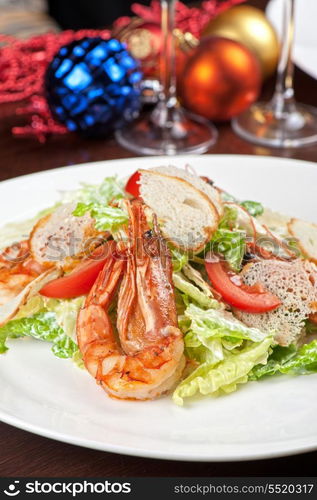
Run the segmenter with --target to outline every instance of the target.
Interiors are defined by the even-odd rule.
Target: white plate
[[[316,28],[317,10],[317,0],[296,0],[295,5],[295,33],[294,54],[293,58],[296,65],[311,76],[317,79],[317,32]],[[283,23],[283,5],[285,0],[271,0],[268,5],[266,12],[268,17],[271,21],[276,29],[278,34],[281,35]]]
[[[279,456],[317,448],[317,375],[304,376],[295,378],[281,377],[261,382],[248,383],[231,395],[208,399],[180,408],[174,405],[169,396],[152,402],[122,402],[109,399],[88,373],[80,370],[70,362],[57,359],[51,354],[49,345],[29,339],[11,342],[9,352],[0,358],[0,417],[4,422],[41,435],[74,444],[102,450],[147,457],[197,461],[219,461],[253,459]],[[197,157],[159,158],[142,158],[96,163],[64,168],[10,180],[0,184],[0,211],[3,222],[25,218],[57,200],[58,190],[73,188],[80,181],[99,182],[103,177],[116,173],[125,176],[139,168],[172,163],[182,166],[189,162],[199,174],[211,176],[221,186],[243,199],[255,199],[283,212],[309,219],[316,219],[315,188],[317,181],[317,164],[269,157],[227,156],[206,155]]]

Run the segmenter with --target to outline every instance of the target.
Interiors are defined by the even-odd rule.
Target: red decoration
[[[238,114],[247,108],[257,99],[260,89],[262,77],[259,62],[253,53],[240,43],[222,37],[211,37],[203,40],[185,66],[179,86],[180,96],[185,107],[202,116],[217,121],[225,121]]]
[[[189,7],[179,1],[176,2],[176,10],[175,19],[176,27],[183,32],[189,32],[199,39],[202,30],[210,20],[229,8],[245,1],[246,0],[204,0],[199,7]],[[159,0],[152,0],[152,1],[149,7],[136,3],[131,6],[133,13],[143,20],[148,22],[160,24],[161,18],[161,8]],[[118,19],[113,26],[117,27],[121,27],[126,25],[132,20],[127,17],[123,17]]]
[[[60,47],[69,43],[87,36],[98,36],[109,40],[110,34],[109,30],[81,30],[76,32],[72,31],[66,31],[59,33],[49,33],[33,37],[27,40],[23,40],[0,34],[0,103],[21,101],[26,100],[26,105],[16,110],[16,114],[30,114],[30,124],[20,127],[16,127],[12,130],[15,135],[22,136],[32,135],[37,137],[40,142],[44,142],[48,134],[62,134],[67,133],[67,129],[55,121],[51,114],[44,95],[44,77],[47,67]]]

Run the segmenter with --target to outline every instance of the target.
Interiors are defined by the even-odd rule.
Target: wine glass
[[[232,121],[232,125],[235,132],[244,139],[255,143],[272,147],[299,147],[312,144],[317,141],[317,108],[295,102],[293,84],[294,66],[292,62],[292,52],[294,36],[294,22],[295,0],[284,0],[284,16],[281,52],[278,66],[275,92],[271,101],[267,103],[261,102],[256,103]]]
[[[173,155],[181,153],[203,153],[216,142],[218,134],[214,126],[205,119],[187,112],[179,105],[176,95],[176,82],[175,59],[174,37],[173,33],[175,12],[175,0],[161,0],[161,21],[163,41],[163,46],[160,58],[161,88],[158,103],[152,111],[148,112],[132,123],[128,124],[116,132],[116,139],[122,146],[137,153],[145,155]]]

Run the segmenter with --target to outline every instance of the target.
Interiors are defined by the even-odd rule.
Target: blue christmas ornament
[[[104,135],[137,117],[141,105],[139,84],[142,77],[138,62],[131,56],[124,45],[115,39],[105,40],[98,37],[91,38],[87,37],[62,47],[49,65],[46,75],[46,87],[48,103],[55,118],[62,123],[71,131],[77,131],[92,136]]]

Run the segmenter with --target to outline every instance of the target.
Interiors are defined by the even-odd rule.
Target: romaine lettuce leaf
[[[57,356],[61,358],[72,358],[78,350],[78,347],[74,341],[68,336],[64,332],[56,321],[56,315],[52,312],[41,312],[32,316],[24,318],[12,320],[2,327],[0,329],[0,337],[1,353],[8,349],[5,344],[6,339],[22,337],[26,336],[45,341],[52,342],[52,352]]]
[[[174,286],[180,291],[181,291],[183,295],[183,299],[189,303],[192,300],[199,305],[204,308],[214,308],[212,307],[219,308],[219,302],[211,297],[207,295],[203,292],[195,285],[185,278],[185,277],[181,272],[177,273],[173,272],[173,278]]]
[[[228,312],[212,309],[204,310],[193,304],[189,304],[182,317],[183,322],[187,319],[187,329],[184,337],[185,351],[188,358],[196,361],[199,365],[176,389],[173,400],[178,404],[182,404],[183,398],[191,396],[199,392],[203,394],[216,394],[220,389],[225,392],[230,392],[236,389],[237,384],[247,382],[248,374],[254,366],[260,363],[266,363],[273,337],[255,328],[248,327],[235,318]]]
[[[239,203],[242,207],[246,209],[251,216],[256,217],[262,215],[264,211],[264,208],[262,204],[258,202],[254,201],[247,200]]]
[[[300,374],[309,374],[317,372],[317,339],[308,344],[304,344],[298,349],[293,345],[286,347],[276,346],[269,358],[266,366],[255,366],[251,373],[249,375],[249,380],[257,380],[263,377],[271,376],[277,374],[277,373],[293,375]]]
[[[205,256],[210,251],[214,253],[218,253],[222,255],[234,271],[240,271],[243,257],[245,252],[246,244],[246,232],[236,227],[237,217],[238,213],[236,207],[225,206],[224,210],[224,214],[218,226],[218,227],[211,240],[205,248],[204,252]]]
[[[224,338],[227,342],[233,338],[235,343],[239,340],[250,340],[254,342],[262,342],[268,335],[256,328],[246,326],[229,313],[213,309],[204,310],[190,303],[185,312],[185,315],[191,322],[190,330],[194,332],[202,343],[207,341],[206,339],[218,337],[219,338]]]
[[[95,185],[86,183],[82,183],[80,188],[76,190],[64,193],[63,202],[67,202],[76,201],[86,204],[94,203],[106,205],[110,203],[111,201],[123,198],[125,196],[123,183],[116,175],[111,177],[106,177],[99,185]]]
[[[184,265],[188,263],[188,254],[174,247],[171,247],[170,249],[172,257],[173,271],[177,272],[181,271]]]
[[[89,211],[91,217],[95,219],[95,226],[97,230],[114,232],[124,225],[128,223],[128,217],[127,213],[120,208],[116,207],[108,206],[102,203],[98,203],[92,202],[87,204],[80,202],[77,205],[77,206],[73,212],[73,215],[78,216],[82,216]]]
[[[241,269],[241,265],[243,257],[245,252],[246,246],[246,235],[245,231],[237,230],[221,229],[220,227],[215,233],[209,245],[209,249],[214,253],[218,253],[222,255],[228,263],[232,270],[239,272]]]
[[[193,282],[193,283],[203,291],[206,296],[212,299],[214,298],[210,285],[205,280],[202,275],[201,272],[194,268],[189,264],[185,264],[183,267],[183,272],[184,276]]]
[[[254,366],[260,363],[266,363],[270,346],[272,341],[272,337],[267,337],[262,342],[256,343],[252,343],[248,342],[245,347],[241,349],[236,353],[226,353],[224,359],[218,363],[210,363],[207,361],[198,366],[187,378],[180,383],[174,392],[173,397],[174,402],[179,405],[183,405],[183,399],[193,396],[198,393],[205,395],[216,395],[221,391],[227,393],[237,390],[237,384],[246,383],[248,380],[248,375]]]
[[[57,299],[45,299],[44,303],[46,308],[46,310],[54,312],[55,314],[57,324],[61,327],[65,334],[66,335],[76,342],[77,342],[76,335],[76,324],[78,313],[84,301],[84,296],[82,296],[72,299],[65,299],[61,300]]]

